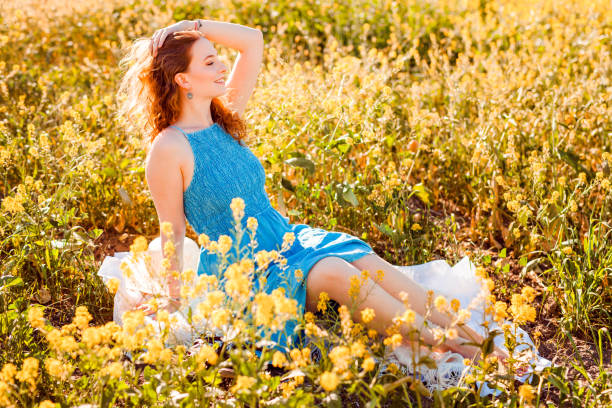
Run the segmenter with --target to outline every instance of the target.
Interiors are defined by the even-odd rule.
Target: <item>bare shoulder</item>
[[[169,161],[180,164],[182,159],[185,158],[189,148],[188,142],[182,134],[177,130],[171,127],[167,127],[159,133],[151,144],[146,160],[149,165],[168,165]]]

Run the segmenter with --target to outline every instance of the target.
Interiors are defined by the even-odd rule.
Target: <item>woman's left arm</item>
[[[235,62],[226,84],[228,101],[232,109],[242,116],[248,101],[254,89],[261,66],[263,58],[264,39],[261,30],[233,23],[199,19],[194,22],[198,24],[199,30],[209,40],[238,50],[239,54]]]

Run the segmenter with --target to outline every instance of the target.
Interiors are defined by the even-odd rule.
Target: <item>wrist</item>
[[[203,20],[201,19],[198,19],[194,20],[194,29],[203,33],[202,29],[203,25]]]

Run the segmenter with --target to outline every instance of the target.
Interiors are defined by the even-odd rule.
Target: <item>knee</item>
[[[324,291],[329,292],[336,288],[343,286],[344,282],[348,280],[348,269],[352,266],[342,258],[334,256],[328,256],[317,261],[310,270],[307,279],[307,287],[317,293]]]

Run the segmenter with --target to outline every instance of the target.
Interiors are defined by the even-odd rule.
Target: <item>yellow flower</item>
[[[336,346],[329,352],[328,356],[334,365],[334,370],[340,373],[348,369],[349,365],[351,361],[351,356],[350,349],[346,346]]]
[[[416,231],[421,230],[422,228],[419,223],[414,223],[413,225],[412,223],[411,230]]]
[[[445,312],[447,309],[448,305],[447,301],[445,297],[441,295],[440,295],[435,298],[434,303],[434,304],[436,308],[439,312]]]
[[[332,391],[336,389],[339,383],[339,379],[335,372],[325,371],[320,375],[319,380],[320,383],[323,389],[324,389],[328,392]]]
[[[536,295],[536,290],[529,286],[526,286],[522,288],[521,294],[525,302],[531,302],[535,299]]]
[[[110,278],[106,284],[107,287],[110,293],[114,295],[117,291],[119,287],[120,282],[119,281],[117,278]]]
[[[360,292],[361,282],[358,275],[352,275],[350,278],[350,287],[348,293],[351,298],[351,299],[355,300],[359,294]]]
[[[524,384],[519,387],[519,388],[518,392],[521,399],[528,403],[531,403],[535,396],[535,392],[534,387],[528,384]]]
[[[290,247],[293,243],[295,240],[295,234],[292,232],[286,232],[283,236],[283,240],[282,247]]]
[[[254,232],[255,232],[258,226],[258,222],[256,218],[254,217],[249,217],[247,220],[247,228]]]
[[[471,317],[471,313],[469,310],[465,309],[462,309],[458,311],[457,324],[462,324],[466,322]]]
[[[201,247],[207,248],[208,244],[210,243],[210,239],[208,235],[204,233],[200,233],[198,237],[198,242]]]
[[[171,222],[165,221],[160,224],[160,229],[163,235],[167,237],[171,237],[173,234],[173,227]]]
[[[236,383],[235,385],[231,387],[230,392],[234,393],[239,392],[246,391],[250,390],[257,381],[257,379],[253,377],[240,375],[236,378]]]
[[[363,356],[366,350],[364,345],[361,341],[357,341],[353,343],[352,343],[350,348],[352,356],[355,357],[359,357],[359,358]]]
[[[56,404],[49,400],[44,400],[39,404],[39,408],[55,408],[56,406]]]
[[[64,380],[68,378],[72,373],[74,369],[70,364],[61,361],[54,358],[47,358],[44,363],[46,371],[52,376]]]
[[[244,214],[245,203],[243,199],[240,197],[236,197],[231,200],[230,207],[232,211],[233,215],[233,217],[237,220],[239,220],[243,218]]]
[[[130,251],[134,254],[136,254],[147,251],[148,247],[147,239],[146,238],[142,236],[138,236],[134,241],[130,247]]]
[[[217,241],[218,243],[218,249],[221,254],[225,254],[231,249],[232,243],[233,242],[231,237],[227,235],[223,234],[221,235],[220,235]]]
[[[504,319],[508,317],[507,310],[507,306],[505,302],[501,301],[497,301],[494,306],[494,320],[499,323],[500,322]]]
[[[73,322],[79,329],[83,330],[90,325],[88,324],[93,318],[85,306],[78,306],[75,312],[75,316]]]
[[[211,321],[214,326],[215,327],[219,328],[225,325],[229,322],[230,313],[227,309],[223,308],[221,308],[213,311],[211,315]]]
[[[394,348],[401,345],[402,344],[402,340],[403,338],[401,334],[397,333],[396,333],[391,336],[384,339],[383,343],[386,345],[390,345]]]
[[[201,347],[196,356],[196,360],[200,365],[205,361],[211,365],[215,365],[218,359],[218,355],[212,346],[206,344]]]
[[[402,315],[397,317],[393,317],[393,322],[399,324],[405,324],[410,326],[415,320],[416,315],[414,311],[411,309],[406,309]]]
[[[451,300],[450,305],[452,310],[456,313],[457,313],[460,307],[460,301],[457,299],[455,298]]]
[[[361,317],[364,323],[368,323],[374,319],[375,315],[375,311],[371,308],[368,307],[361,311]]]
[[[446,337],[451,340],[455,339],[458,337],[458,333],[456,329],[454,328],[449,328],[446,332]]]
[[[367,372],[373,370],[375,366],[375,360],[371,357],[367,357],[363,362],[363,370]]]
[[[32,327],[36,328],[40,328],[44,327],[45,322],[44,319],[44,313],[43,308],[39,307],[31,307],[28,311],[28,319]]]
[[[189,283],[194,281],[196,274],[194,270],[192,269],[186,269],[182,274],[182,280]]]
[[[121,375],[123,372],[123,367],[122,363],[118,362],[113,362],[101,369],[101,374],[105,376],[106,375],[110,376],[112,378],[118,379]]]
[[[32,391],[36,388],[36,380],[38,376],[39,362],[36,358],[29,357],[24,360],[21,370],[16,374],[16,378],[23,383],[27,383]]]
[[[0,372],[0,381],[8,384],[12,384],[13,380],[17,373],[17,369],[15,365],[11,363],[6,363]]]
[[[327,308],[327,303],[330,299],[328,293],[323,291],[319,293],[319,298],[317,308],[318,311],[325,312]]]
[[[287,362],[287,360],[284,354],[285,353],[279,352],[281,351],[277,351],[273,354],[273,358],[272,362],[273,366],[278,367],[283,367]]]

